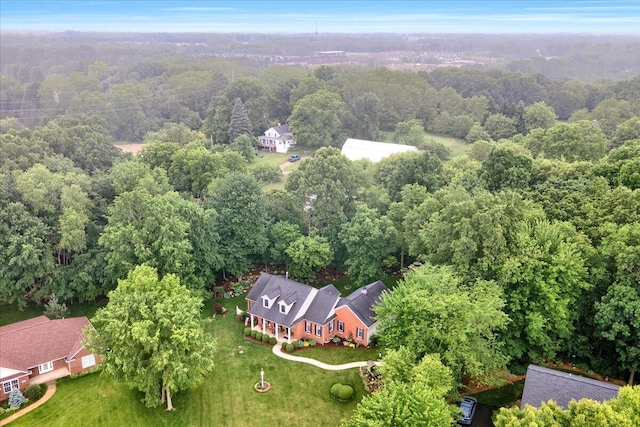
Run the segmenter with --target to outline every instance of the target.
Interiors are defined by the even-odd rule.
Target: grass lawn
[[[499,407],[509,407],[521,398],[524,385],[524,380],[520,380],[506,385],[502,387],[484,391],[471,395],[476,398],[478,402],[492,406]]]
[[[235,306],[245,308],[244,298],[240,296],[229,300],[207,301],[202,315],[209,317],[215,302],[220,302],[231,312],[228,316],[214,320],[208,328],[218,344],[215,369],[198,389],[175,394],[174,399],[175,412],[168,413],[162,408],[146,408],[140,401],[141,395],[99,374],[91,374],[84,377],[59,381],[57,391],[51,400],[41,407],[13,422],[11,427],[40,425],[55,426],[186,426],[274,426],[283,425],[306,426],[335,426],[341,419],[349,417],[364,394],[363,386],[357,369],[342,371],[325,371],[315,367],[278,358],[271,353],[271,346],[257,344],[244,340],[242,336],[243,325],[234,318]],[[336,382],[354,385],[357,396],[355,400],[346,404],[331,400],[328,389]],[[333,364],[353,361],[354,354],[363,354],[363,361],[372,357],[364,350],[341,351],[335,348],[339,356],[331,356]],[[263,395],[252,389],[260,377],[260,368],[265,370],[265,381],[271,382],[271,390]],[[312,355],[307,350],[298,354],[305,356]]]
[[[425,132],[426,140],[433,140],[447,147],[451,152],[451,158],[457,157],[463,154],[467,149],[470,145],[463,139],[457,138],[446,135],[429,132]]]
[[[23,310],[19,310],[16,305],[0,304],[0,326],[24,320],[43,315],[44,306],[40,306],[30,303]],[[97,309],[104,306],[106,302],[96,303],[79,303],[67,306],[69,310],[69,315],[66,317],[79,317],[84,316],[91,318]]]

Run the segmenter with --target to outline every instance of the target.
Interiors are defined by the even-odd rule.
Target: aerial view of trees
[[[220,39],[247,56],[205,53],[184,34],[160,50],[154,36],[121,54],[119,35],[80,54],[74,50],[87,41],[73,33],[58,46],[34,56],[26,35],[3,36],[0,74],[0,303],[22,308],[54,301],[69,304],[109,299],[93,321],[99,332],[90,343],[103,358],[106,372],[144,393],[147,405],[171,404],[171,394],[197,386],[212,368],[213,343],[203,337],[199,310],[219,279],[240,279],[256,265],[284,270],[295,279],[319,286],[317,275],[327,268],[342,273],[355,288],[388,277],[394,281],[375,310],[386,382],[377,393],[365,396],[344,425],[448,425],[457,415],[449,404],[458,385],[500,369],[521,372],[529,364],[557,358],[583,363],[602,374],[637,382],[640,350],[640,76],[625,74],[611,63],[591,72],[566,62],[582,49],[575,43],[556,47],[558,58],[525,60],[509,49],[501,66],[438,67],[429,72],[349,63],[308,67],[299,63],[276,63],[267,45],[262,55],[234,39]],[[340,150],[347,137],[413,145],[419,150],[392,155],[379,162],[349,160]],[[281,171],[288,156],[257,150],[257,137],[279,123],[290,125],[302,160]],[[563,421],[570,415],[550,405],[535,411],[503,412],[498,425],[519,425],[515,420],[536,420],[548,413]],[[497,39],[472,40],[453,36],[447,43],[493,53]],[[630,395],[625,391],[608,406],[568,408],[569,413],[608,413]],[[144,143],[136,155],[121,151],[115,143]],[[583,49],[617,58],[597,44],[584,43]],[[285,36],[279,49],[303,49]],[[407,41],[391,37],[385,42],[395,48],[406,47]],[[344,43],[364,49],[365,43],[354,39]],[[113,356],[116,347],[133,365]],[[521,41],[521,49],[530,49],[532,41]],[[50,43],[33,35],[35,45]]]

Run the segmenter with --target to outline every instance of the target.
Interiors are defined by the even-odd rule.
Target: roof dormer
[[[273,305],[276,300],[280,295],[280,290],[281,289],[277,288],[262,296],[263,303],[263,307],[270,309]]]

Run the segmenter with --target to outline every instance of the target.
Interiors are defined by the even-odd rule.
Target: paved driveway
[[[478,404],[472,425],[472,427],[493,427],[494,425],[491,418],[494,411],[498,409],[496,407],[479,403]]]

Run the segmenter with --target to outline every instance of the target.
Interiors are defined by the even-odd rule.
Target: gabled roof
[[[389,290],[382,281],[377,281],[368,285],[361,287],[345,298],[342,298],[337,308],[340,308],[346,306],[368,327],[372,326],[375,322],[375,315],[373,308],[379,301],[383,293]]]
[[[266,132],[265,130],[265,135],[270,131],[274,131],[277,135],[274,139],[283,140],[291,140],[293,139],[293,135],[291,131],[289,129],[288,124],[278,124],[278,126],[276,126],[269,128]]]
[[[44,316],[31,319],[0,327],[0,362],[6,369],[15,369],[24,371],[35,367],[43,363],[64,358],[71,358],[81,350],[83,337],[82,333],[84,328],[91,325],[90,321],[85,317],[50,320]]]
[[[620,387],[614,384],[583,377],[573,374],[541,367],[536,365],[529,365],[521,402],[521,410],[528,404],[536,408],[550,400],[555,401],[560,407],[567,408],[572,399],[578,400],[586,398],[602,402],[616,397]]]
[[[320,289],[285,278],[267,273],[262,273],[245,298],[254,302],[253,307],[247,312],[284,326],[292,326],[302,319],[306,319],[321,324],[326,324],[332,314],[333,309],[339,300],[339,294],[333,286]],[[262,306],[262,295],[273,295],[275,288],[279,290],[279,297],[274,305],[269,308]],[[288,305],[293,304],[287,314],[282,313],[278,303],[281,299]]]
[[[353,160],[367,159],[374,163],[394,154],[414,151],[418,151],[417,147],[408,145],[396,144],[348,138],[342,148],[341,153],[350,160],[355,161]]]

